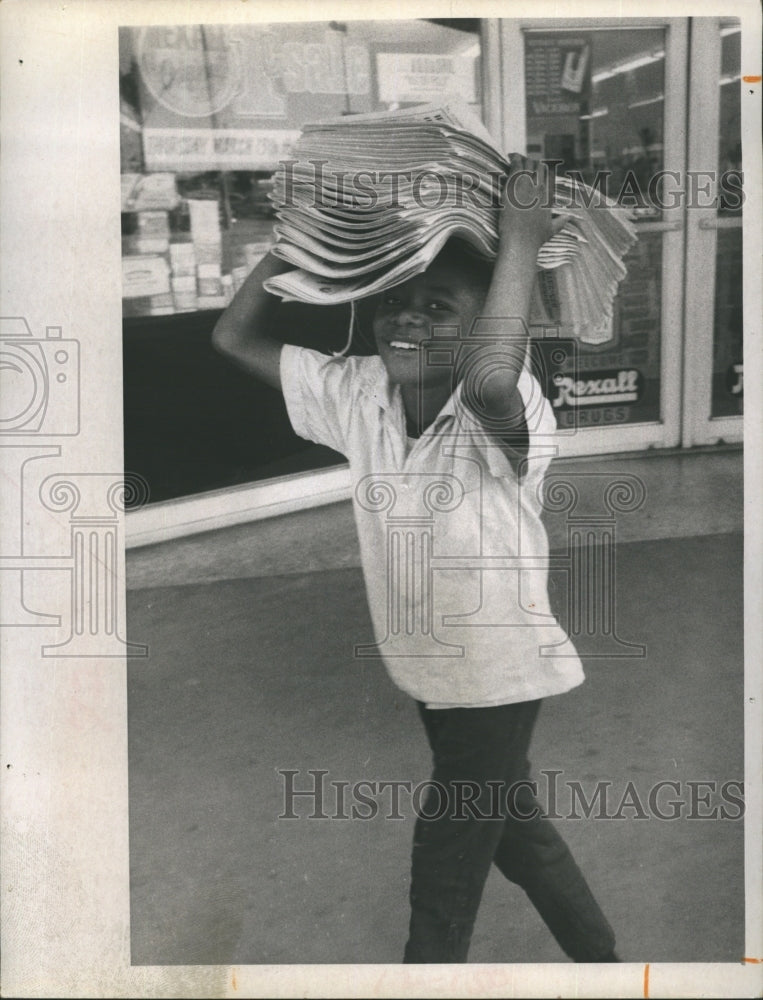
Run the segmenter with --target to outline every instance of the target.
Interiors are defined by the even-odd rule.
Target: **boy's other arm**
[[[548,205],[546,167],[518,157],[513,161],[511,174],[503,192],[499,220],[499,248],[491,282],[477,328],[471,332],[487,337],[487,343],[464,351],[459,367],[462,371],[464,400],[476,412],[511,424],[521,416],[523,409],[517,386],[526,356],[531,296],[537,274],[536,258],[539,249],[553,234],[551,211]]]
[[[282,344],[269,333],[278,300],[263,289],[263,283],[266,279],[292,269],[290,265],[269,253],[256,266],[219,319],[212,333],[213,346],[242,369],[277,389],[281,389],[280,368],[280,357]]]

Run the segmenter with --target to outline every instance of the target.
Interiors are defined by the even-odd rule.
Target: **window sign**
[[[475,55],[457,55],[418,53],[378,53],[376,57],[380,101],[391,103],[427,103],[452,96],[456,96],[467,103],[475,103],[477,99],[476,61],[478,46],[474,44]]]
[[[557,33],[529,36],[526,43],[525,56],[526,90],[529,115],[537,117],[579,115],[583,113],[582,106],[589,99],[591,78],[590,66],[591,46],[587,36],[577,35],[568,36]]]
[[[161,171],[176,168],[181,162],[185,171],[201,171],[219,169],[241,169],[274,170],[281,159],[288,158],[299,135],[299,130],[281,129],[258,130],[242,129],[146,128],[143,133],[145,162],[148,170]]]
[[[347,26],[331,22],[333,27],[304,23],[281,25],[206,25],[131,29],[142,122],[145,166],[148,171],[231,169],[273,171],[278,160],[288,155],[303,122],[354,111],[370,111],[372,104],[369,45],[363,40],[349,40]]]
[[[138,37],[138,63],[143,83],[158,105],[168,112],[185,117],[207,117],[223,113],[225,121],[217,121],[218,126],[241,116],[288,120],[291,110],[290,95],[368,95],[370,79],[368,47],[363,44],[345,44],[345,33],[339,26],[325,29],[318,38],[312,24],[292,25],[211,25],[143,28]]]

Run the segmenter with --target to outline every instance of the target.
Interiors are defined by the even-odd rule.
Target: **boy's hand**
[[[564,223],[564,219],[552,220],[551,207],[552,201],[548,170],[544,163],[514,154],[510,157],[511,169],[502,193],[498,225],[501,249],[505,250],[508,243],[517,251],[535,256],[542,245],[549,240]]]

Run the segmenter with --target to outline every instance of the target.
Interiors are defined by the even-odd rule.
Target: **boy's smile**
[[[391,383],[400,385],[409,434],[417,437],[433,421],[455,389],[454,372],[457,351],[451,349],[449,364],[444,358],[448,349],[440,352],[435,364],[422,344],[432,341],[436,330],[452,343],[468,336],[483,307],[489,284],[486,272],[448,244],[425,272],[384,293],[376,308],[373,325],[378,351]]]
[[[424,273],[384,293],[377,307],[374,319],[374,332],[379,353],[392,382],[405,386],[420,385],[421,389],[441,384],[451,385],[453,367],[443,364],[430,365],[422,355],[422,344],[432,339],[435,328],[444,328],[453,340],[467,335],[484,302],[485,289],[472,283],[454,261],[437,258]]]

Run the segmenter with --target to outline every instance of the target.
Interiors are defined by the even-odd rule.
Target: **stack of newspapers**
[[[449,238],[461,238],[487,260],[497,256],[500,197],[509,175],[509,159],[500,153],[482,124],[465,108],[452,104],[419,106],[407,110],[342,117],[305,126],[291,160],[280,163],[271,197],[277,209],[275,254],[296,268],[266,281],[267,290],[286,299],[317,304],[335,304],[382,292],[425,270]],[[544,320],[561,323],[585,343],[609,339],[613,298],[626,271],[622,259],[637,236],[627,211],[597,191],[565,176],[555,176],[549,184],[552,213],[559,221],[555,235],[541,247],[536,260],[541,273],[535,305]]]

